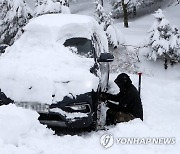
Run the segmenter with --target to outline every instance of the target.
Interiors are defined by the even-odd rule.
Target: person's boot
[[[109,109],[107,110],[106,119],[106,124],[107,126],[111,125],[115,125],[116,124],[115,119],[115,118],[112,113],[111,109]]]

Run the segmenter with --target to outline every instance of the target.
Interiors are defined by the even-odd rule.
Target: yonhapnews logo
[[[111,147],[114,143],[114,138],[112,134],[105,134],[101,136],[100,140],[100,144],[105,148],[106,148],[106,149]]]
[[[100,140],[100,144],[106,149],[110,148],[115,142],[118,145],[150,145],[148,144],[157,145],[174,145],[176,142],[176,138],[174,137],[145,137],[139,138],[131,137],[127,137],[113,138],[115,137],[111,134],[105,134],[101,136]]]

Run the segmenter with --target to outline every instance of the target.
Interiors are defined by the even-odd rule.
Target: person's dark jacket
[[[138,91],[132,83],[132,82],[128,75],[124,73],[122,73],[116,78],[115,82],[118,86],[120,88],[120,92],[119,93],[115,95],[106,93],[105,95],[106,99],[107,100],[109,100],[113,101],[118,102],[118,105],[115,104],[108,101],[107,102],[107,105],[109,108],[119,112],[129,113],[130,114],[137,118],[141,118],[139,119],[143,120],[143,110],[141,101],[140,96]]]

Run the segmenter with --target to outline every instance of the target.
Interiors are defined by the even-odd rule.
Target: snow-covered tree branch
[[[37,16],[45,14],[60,13],[70,14],[71,13],[69,7],[69,1],[67,0],[36,0],[36,7],[34,12],[35,16]]]
[[[1,0],[0,3],[0,39],[0,43],[2,43],[10,45],[14,43],[15,39],[16,39],[21,35],[22,31],[22,29],[27,23],[32,16],[31,13],[32,13],[29,7],[27,6],[25,1],[23,0]]]

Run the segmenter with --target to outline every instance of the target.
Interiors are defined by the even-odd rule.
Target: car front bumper
[[[50,111],[47,113],[40,113],[40,115],[39,119],[40,123],[45,124],[49,126],[70,127],[68,128],[85,128],[90,126],[93,125],[96,118],[96,114],[97,97],[97,93],[93,92],[89,92],[89,93],[82,94],[73,99],[66,97],[62,100],[64,101],[59,102],[56,104],[52,104],[50,107]],[[86,106],[86,109],[76,110],[77,111],[73,110],[73,109],[78,106]]]
[[[49,126],[63,127],[74,128],[85,128],[91,126],[93,122],[93,115],[94,114],[90,113],[85,117],[77,117],[72,119],[65,117],[62,115],[58,113],[49,112],[51,113],[48,114],[40,113],[40,115],[39,119],[40,123],[45,124]]]

